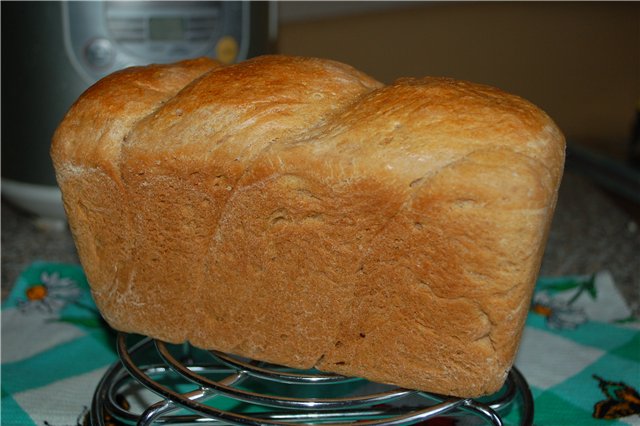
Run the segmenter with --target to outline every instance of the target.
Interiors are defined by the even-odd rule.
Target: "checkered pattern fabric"
[[[535,425],[640,425],[640,340],[639,322],[631,320],[631,313],[615,286],[611,274],[601,273],[593,276],[583,277],[543,278],[539,280],[516,363],[531,387],[535,402]]]
[[[630,318],[630,311],[618,293],[609,273],[604,272],[592,276],[539,279],[516,364],[531,386],[535,401],[535,425],[598,425],[603,426],[640,425],[640,325]],[[109,365],[116,360],[114,334],[101,319],[92,301],[86,280],[80,266],[37,262],[22,273],[11,294],[2,306],[2,425],[76,425],[88,409],[95,387]],[[514,413],[505,419],[507,424],[515,424],[516,419]]]

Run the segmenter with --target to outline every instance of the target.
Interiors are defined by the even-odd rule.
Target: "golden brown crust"
[[[82,264],[91,282],[96,301],[105,314],[110,311],[109,306],[117,306],[120,299],[126,299],[129,303],[135,303],[135,295],[125,289],[132,278],[131,253],[136,251],[130,237],[132,232],[132,219],[135,215],[136,208],[130,204],[125,186],[121,179],[121,153],[124,138],[135,123],[152,112],[195,79],[221,65],[209,59],[202,58],[169,65],[158,65],[128,68],[105,77],[87,90],[73,105],[54,134],[51,149],[51,155],[71,228]],[[110,297],[101,297],[102,292],[107,292]]]
[[[514,359],[549,228],[564,161],[564,138],[549,117],[529,102],[486,86],[440,78],[402,79],[387,87],[346,65],[312,58],[265,56],[220,69],[196,61],[189,78],[164,85],[162,77],[152,83],[165,88],[162,95],[139,93],[146,107],[125,111],[115,100],[148,83],[159,70],[151,66],[103,80],[79,100],[56,133],[52,153],[79,251],[99,308],[113,327],[174,342],[190,340],[193,344],[300,368],[312,367],[445,394],[476,397],[499,389]],[[94,135],[114,134],[107,147]],[[102,185],[103,194],[87,194],[94,185]]]

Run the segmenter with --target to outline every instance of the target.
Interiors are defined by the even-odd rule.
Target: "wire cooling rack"
[[[117,338],[117,347],[120,360],[110,367],[96,388],[88,416],[89,424],[97,426],[169,424],[294,425],[305,424],[340,425],[349,424],[368,425],[477,425],[486,424],[499,426],[508,424],[531,425],[533,421],[533,399],[526,381],[517,369],[512,369],[502,390],[491,396],[478,399],[463,399],[405,389],[316,371],[301,371],[227,355],[216,351],[204,351],[188,345],[171,345],[155,340],[120,333]]]

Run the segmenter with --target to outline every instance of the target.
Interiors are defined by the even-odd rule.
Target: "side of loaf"
[[[502,385],[516,353],[551,222],[564,162],[564,138],[550,117],[527,101],[486,86],[443,78],[401,79],[387,86],[346,65],[324,59],[276,56],[261,56],[226,68],[206,59],[123,70],[95,84],[75,103],[54,135],[51,152],[71,229],[98,308],[113,328],[222,351],[297,368],[312,368],[443,394],[470,397],[496,392]]]

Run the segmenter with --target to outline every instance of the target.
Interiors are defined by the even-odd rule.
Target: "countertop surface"
[[[638,218],[601,190],[582,175],[566,172],[560,190],[557,208],[540,272],[541,276],[581,275],[608,270],[636,316],[640,317],[640,226]],[[78,258],[70,232],[66,226],[58,227],[44,226],[2,200],[2,259],[1,263],[2,299],[6,297],[20,271],[33,261],[39,260],[68,263],[79,263]]]

